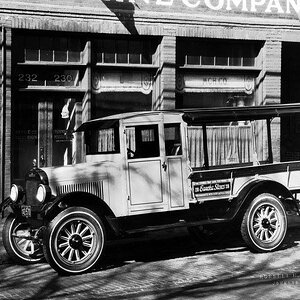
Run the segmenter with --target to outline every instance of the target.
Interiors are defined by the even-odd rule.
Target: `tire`
[[[91,270],[103,255],[106,242],[106,235],[104,225],[98,216],[92,211],[83,207],[70,207],[59,213],[48,225],[44,239],[44,253],[47,260],[51,267],[56,270],[59,274],[65,275],[72,274],[79,274]]]
[[[264,193],[257,196],[251,203],[244,215],[241,225],[241,234],[246,244],[255,252],[268,252],[273,251],[279,248],[285,239],[287,228],[287,218],[285,210],[279,199],[273,195],[268,193]]]
[[[22,264],[31,264],[40,262],[44,259],[42,247],[41,243],[31,240],[20,237],[17,237],[17,235],[22,236],[34,236],[34,233],[38,230],[33,230],[27,222],[23,220],[18,220],[14,214],[10,214],[6,219],[3,227],[2,236],[3,243],[6,250],[11,259],[17,263]]]

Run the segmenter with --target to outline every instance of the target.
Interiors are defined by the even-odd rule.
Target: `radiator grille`
[[[58,186],[56,187],[56,191],[57,195],[64,194],[64,193],[79,192],[77,191],[86,192],[92,194],[102,199],[104,199],[103,186],[103,181],[98,181],[94,182],[80,183],[74,184],[70,184]]]
[[[40,180],[27,180],[26,183],[26,204],[29,205],[33,206],[40,205],[40,204],[36,198],[37,191],[38,187],[41,182]]]

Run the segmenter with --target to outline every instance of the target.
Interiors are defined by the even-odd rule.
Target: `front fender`
[[[104,215],[111,216],[115,216],[111,210],[108,206],[103,200],[92,194],[84,192],[72,192],[70,193],[61,194],[56,197],[51,199],[51,201],[45,204],[42,209],[42,214],[45,219],[50,220],[54,218],[58,213],[68,207],[77,206],[84,206],[96,212],[99,216]]]

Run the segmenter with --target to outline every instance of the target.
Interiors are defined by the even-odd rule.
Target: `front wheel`
[[[106,242],[105,228],[99,217],[92,211],[83,207],[70,207],[60,213],[52,220],[47,228],[44,238],[44,250],[45,256],[50,265],[60,274],[77,274],[85,272],[91,269],[98,261],[103,254],[104,249]]]
[[[35,237],[38,230],[31,227],[30,224],[23,220],[18,219],[14,214],[10,214],[6,219],[3,227],[2,236],[3,243],[6,250],[11,259],[18,263],[23,264],[29,264],[41,262],[44,258],[41,244],[37,238]]]
[[[275,250],[280,247],[286,235],[287,227],[287,219],[285,210],[281,202],[275,195],[264,193],[257,196],[251,203],[244,215],[241,225],[241,233],[244,240],[251,249],[257,252],[267,252]]]

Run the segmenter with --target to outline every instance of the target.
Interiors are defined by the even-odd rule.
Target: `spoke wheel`
[[[67,209],[59,214],[55,219],[50,222],[45,237],[44,246],[44,250],[46,258],[52,267],[58,272],[64,274],[78,274],[90,270],[97,262],[103,253],[105,242],[105,232],[103,224],[97,215],[90,210],[82,207],[73,207]]]
[[[284,207],[283,206],[278,198],[271,194],[264,193],[256,197],[251,203],[244,216],[241,226],[241,231],[243,238],[249,247],[258,252],[265,252],[277,249],[282,243],[285,237],[287,229],[287,219]]]
[[[44,257],[41,244],[36,241],[25,238],[28,237],[34,237],[37,230],[32,229],[28,223],[23,220],[18,220],[12,213],[6,219],[4,225],[2,235],[3,243],[6,250],[9,256],[16,262],[21,264],[25,264],[36,263],[42,261]]]

